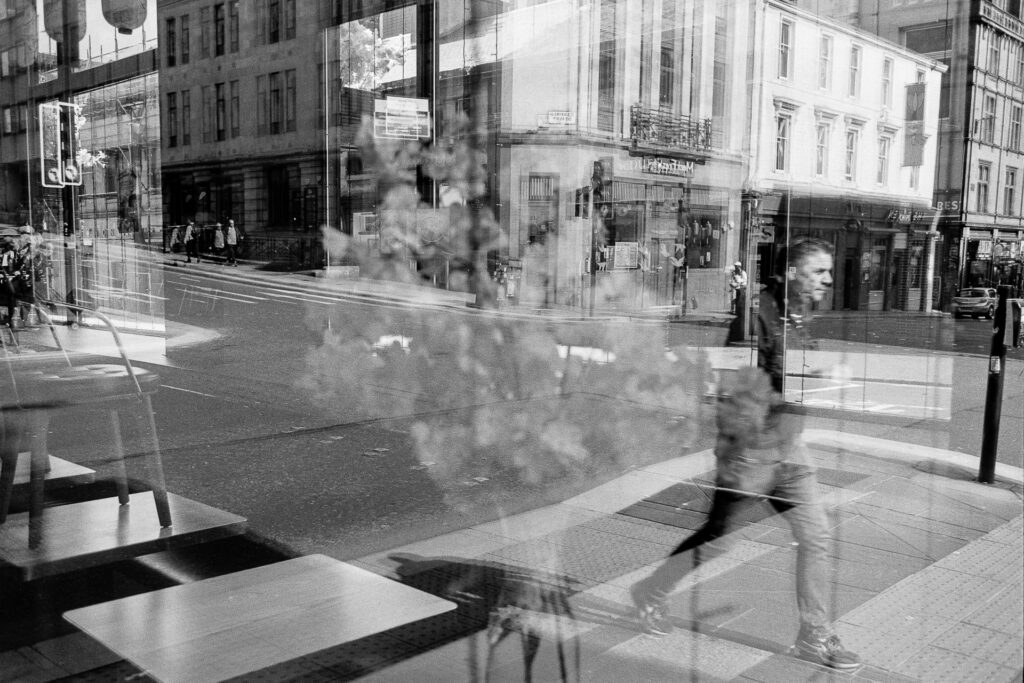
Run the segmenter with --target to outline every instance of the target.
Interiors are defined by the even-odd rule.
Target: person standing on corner
[[[198,248],[198,231],[193,220],[190,219],[185,227],[184,240],[186,255],[186,263],[190,263],[193,254],[198,264],[200,259]]]
[[[717,465],[716,486],[705,526],[683,541],[656,570],[630,588],[643,632],[662,636],[673,630],[666,599],[687,573],[700,564],[703,545],[711,549],[736,526],[737,512],[765,497],[788,520],[797,543],[796,592],[800,628],[793,650],[802,657],[840,671],[852,671],[862,666],[859,656],[843,647],[827,616],[829,531],[825,510],[818,493],[816,472],[802,437],[802,416],[784,406],[785,351],[788,345],[809,343],[805,319],[814,303],[822,301],[832,284],[833,255],[830,245],[814,238],[797,241],[779,254],[777,273],[761,296],[757,316],[758,368],[741,371],[732,395],[724,397],[719,406],[719,432],[715,448]]]
[[[740,315],[745,304],[746,289],[748,284],[748,277],[742,266],[741,262],[737,261],[734,265],[729,278],[729,285],[731,297],[731,313],[735,315]]]
[[[233,219],[228,219],[225,234],[225,264],[237,267],[236,255],[238,242],[240,237]]]

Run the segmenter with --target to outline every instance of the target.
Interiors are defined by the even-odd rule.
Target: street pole
[[[981,453],[978,482],[990,484],[994,482],[1002,399],[1006,351],[1005,336],[1006,313],[1011,286],[1001,285],[998,288],[998,303],[995,315],[995,321],[990,352],[988,377],[984,415]]]

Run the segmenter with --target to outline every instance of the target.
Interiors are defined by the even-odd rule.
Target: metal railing
[[[658,148],[669,148],[683,151],[708,152],[712,150],[712,119],[695,119],[687,115],[676,114],[666,110],[646,108],[640,105],[631,105],[630,110],[630,136],[635,146]]]

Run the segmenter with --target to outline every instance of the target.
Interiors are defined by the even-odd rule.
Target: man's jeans
[[[664,599],[689,571],[701,563],[701,545],[719,551],[721,544],[713,543],[735,529],[736,518],[743,508],[757,502],[760,496],[772,496],[767,500],[790,522],[797,544],[796,588],[798,607],[802,628],[820,636],[832,633],[826,611],[828,584],[827,558],[829,538],[826,516],[817,491],[815,469],[810,465],[759,459],[733,454],[726,458],[719,458],[715,492],[708,519],[702,528],[681,543],[653,574],[641,582],[640,587],[645,594],[659,600]],[[683,554],[692,549],[697,549],[693,554]]]

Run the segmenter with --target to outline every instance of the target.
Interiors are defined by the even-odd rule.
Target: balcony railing
[[[695,152],[709,152],[712,148],[712,119],[695,119],[687,115],[675,114],[666,110],[646,108],[640,105],[632,105],[630,109],[630,133],[634,146]]]

